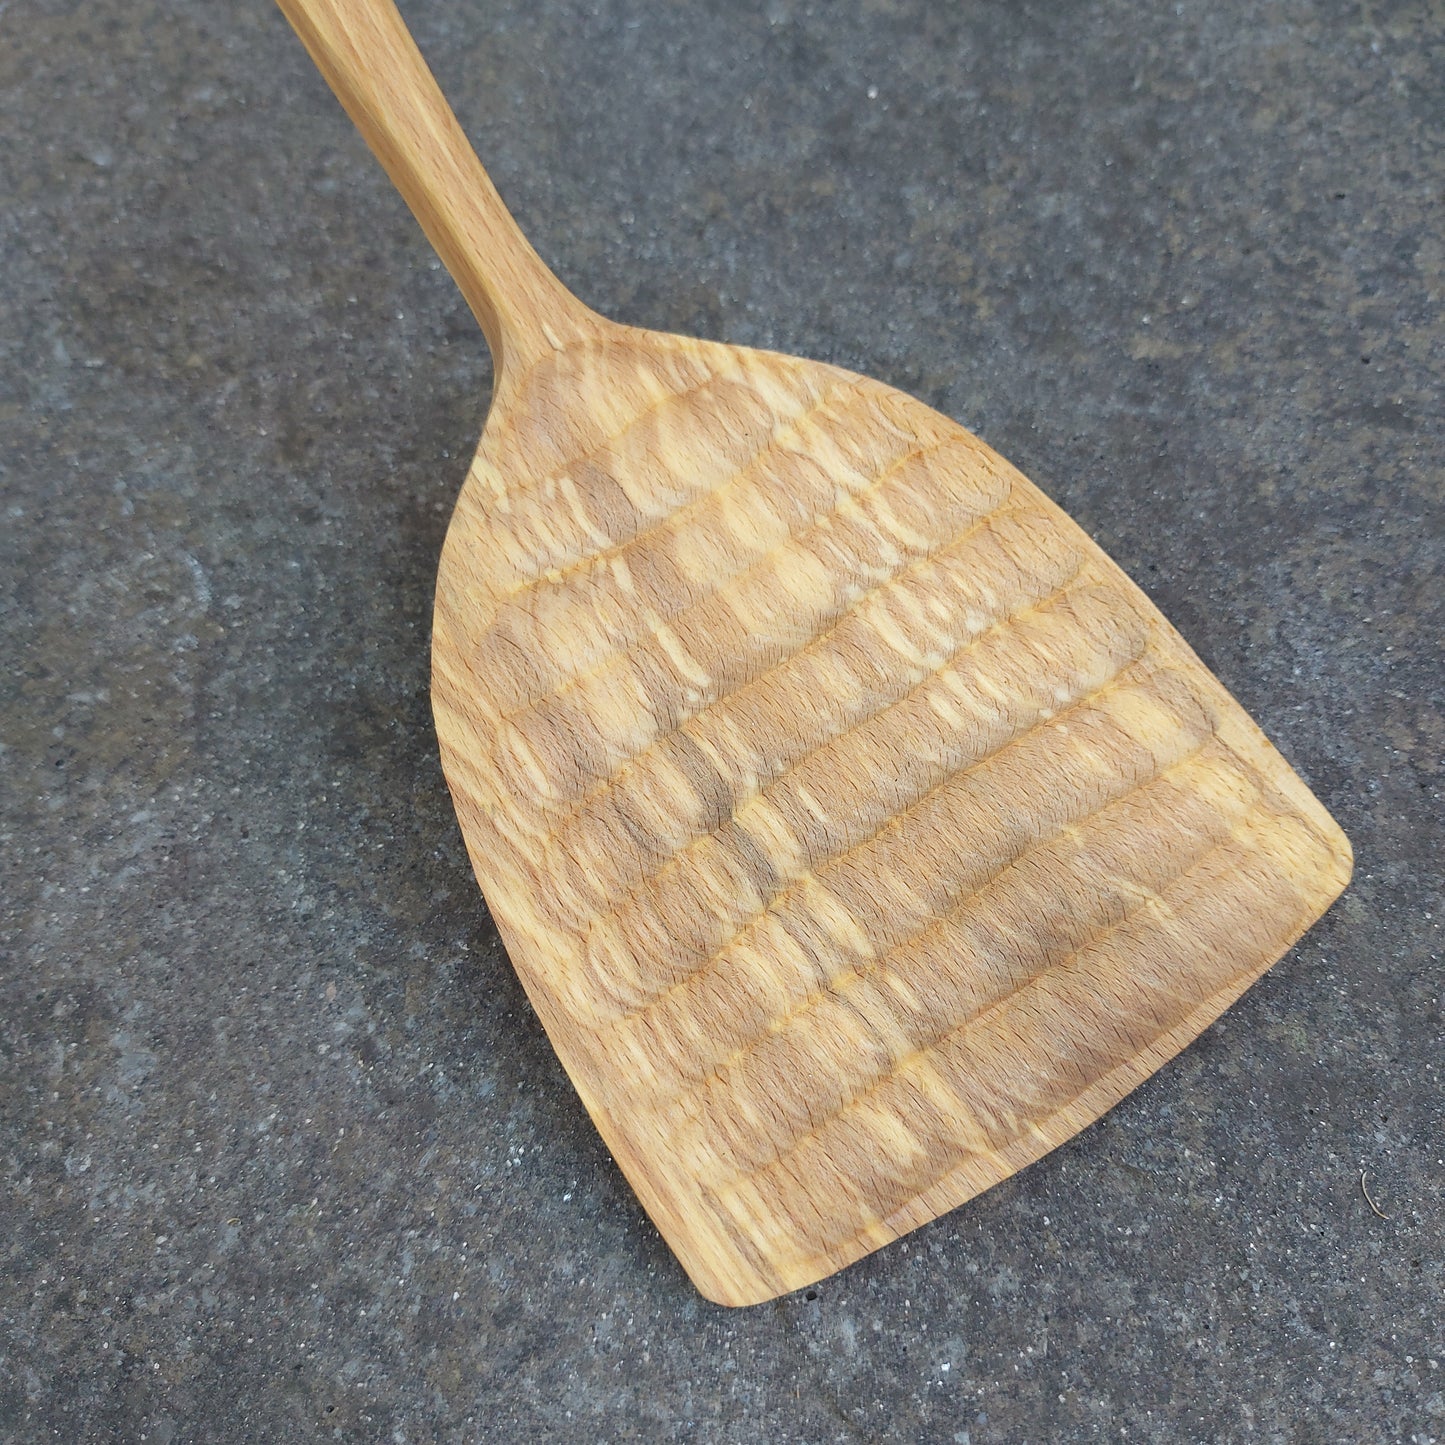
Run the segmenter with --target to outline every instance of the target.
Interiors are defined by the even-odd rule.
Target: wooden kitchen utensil
[[[972,434],[896,390],[828,365],[612,324],[574,300],[536,256],[502,205],[389,0],[279,0],[283,10],[412,209],[478,317],[496,360],[493,405],[443,547],[433,626],[433,701],[443,763],[478,880],[524,986],[597,1126],[648,1211],[704,1295],[729,1305],[757,1302],[825,1276],[1012,1174],[1093,1121],[1199,1033],[1304,932],[1348,882],[1351,849],[1331,817],[1138,588],[1044,495]]]

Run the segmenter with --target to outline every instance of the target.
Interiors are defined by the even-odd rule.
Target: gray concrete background
[[[970,425],[1044,486],[1144,585],[1339,817],[1357,847],[1356,882],[1328,918],[1215,1028],[1096,1127],[993,1192],[812,1290],[736,1313],[700,1301],[619,1178],[527,1008],[472,881],[437,763],[426,690],[433,566],[490,384],[485,348],[457,294],[278,15],[264,0],[11,0],[0,6],[0,627],[0,878],[0,1438],[75,1442],[412,1441],[1432,1441],[1445,1439],[1440,827],[1445,14],[1437,0],[1028,3],[411,0],[405,10],[493,176],[542,253],[585,300],[620,319],[822,357],[898,383]]]

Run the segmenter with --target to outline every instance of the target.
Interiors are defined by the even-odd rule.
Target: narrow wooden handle
[[[490,181],[391,0],[277,0],[280,7],[322,73],[409,206],[481,324],[499,368],[508,353],[529,352],[550,344],[545,333],[570,328],[569,322],[591,314],[560,283],[529,244]]]

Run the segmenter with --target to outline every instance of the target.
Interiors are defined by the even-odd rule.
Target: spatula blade
[[[638,1195],[704,1295],[729,1305],[756,1302],[819,1279],[1016,1172],[1097,1118],[1204,1029],[1311,925],[1349,880],[1350,847],[1331,817],[1147,598],[1072,521],[1010,465],[958,425],[884,385],[817,363],[600,324],[596,334],[501,376],[490,420],[451,524],[441,564],[434,629],[434,707],[444,765],[477,876],[518,973],[580,1095]]]

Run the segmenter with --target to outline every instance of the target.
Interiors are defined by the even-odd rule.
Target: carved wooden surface
[[[504,379],[441,559],[434,640],[434,703],[444,763],[476,870],[515,965],[596,1122],[654,1218],[705,1294],[745,1303],[815,1280],[1015,1171],[1094,1119],[1203,1028],[1306,929],[1348,879],[1348,844],[1305,787],[1133,584],[1017,471],[956,425],[888,388],[823,365],[606,326]]]
[[[433,697],[443,762],[474,867],[517,971],[586,1106],[649,1212],[704,1294],[731,1305],[757,1301],[820,1278],[1009,1175],[1087,1125],[1193,1038],[1298,938],[1348,881],[1350,847],[1327,813],[1145,597],[1067,517],[1005,461],[953,422],[885,386],[825,365],[616,326],[592,315],[561,288],[516,231],[388,0],[281,0],[282,7],[428,232],[484,326],[498,363],[494,404],[443,548],[433,635]]]

